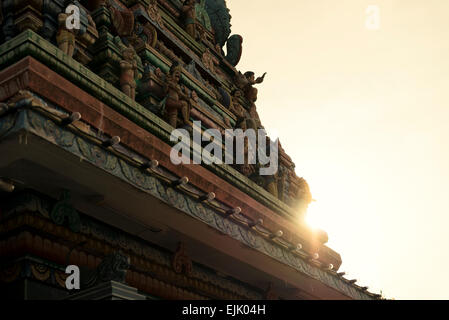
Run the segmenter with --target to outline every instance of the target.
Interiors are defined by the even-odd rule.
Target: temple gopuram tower
[[[2,0],[0,11],[0,297],[10,299],[241,299],[248,300],[279,299],[379,299],[377,295],[347,279],[338,270],[341,264],[340,255],[326,246],[327,233],[312,230],[305,224],[304,217],[312,196],[306,181],[295,174],[293,161],[280,147],[278,157],[279,170],[273,175],[259,175],[260,166],[246,161],[242,164],[174,164],[170,156],[175,142],[171,137],[174,129],[200,134],[214,128],[224,135],[227,129],[264,129],[256,110],[257,89],[263,90],[264,75],[237,68],[243,49],[243,36],[231,34],[230,14],[225,0],[112,0],[80,1],[48,0]],[[67,288],[67,266],[77,266],[80,272],[80,289]],[[192,155],[206,146],[192,142]],[[195,131],[194,122],[202,125]]]

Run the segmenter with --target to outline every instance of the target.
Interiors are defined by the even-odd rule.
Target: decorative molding
[[[127,282],[145,292],[152,293],[169,285],[175,285],[180,294],[177,298],[188,298],[195,299],[209,296],[224,299],[251,299],[260,300],[262,295],[237,281],[218,276],[215,272],[196,264],[189,277],[183,274],[178,274],[173,271],[172,262],[172,254],[153,247],[147,242],[135,238],[116,229],[93,220],[86,216],[82,216],[82,228],[79,234],[73,232],[63,226],[57,226],[48,219],[48,208],[52,208],[51,201],[27,192],[15,196],[7,206],[0,227],[0,233],[14,234],[14,230],[20,231],[25,227],[31,231],[21,232],[16,236],[0,241],[0,253],[5,254],[32,254],[47,259],[51,259],[63,265],[45,264],[61,270],[69,263],[92,269],[96,268],[101,263],[99,258],[92,256],[92,252],[104,253],[114,252],[117,248],[131,257],[133,263],[126,276]],[[61,287],[65,288],[65,280],[66,274],[62,273],[53,275]],[[86,285],[93,285],[102,281],[96,281],[100,277],[96,276],[89,279],[94,281],[86,281]],[[80,239],[84,240],[84,245],[76,250],[72,249]],[[4,273],[4,278],[13,273],[10,266]],[[67,262],[66,253],[71,249],[70,262]],[[194,292],[187,292],[192,289],[200,294],[204,297],[194,296]],[[46,237],[59,240],[50,242]],[[176,298],[164,294],[164,298]],[[22,247],[22,252],[16,249]],[[146,282],[140,279],[146,277]],[[151,281],[151,287],[146,288]],[[141,276],[136,278],[136,273]],[[34,230],[38,231],[36,235]]]

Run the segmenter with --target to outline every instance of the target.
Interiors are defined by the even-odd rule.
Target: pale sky
[[[284,148],[297,165],[296,173],[309,182],[315,202],[311,206],[307,217],[310,224],[328,231],[330,241],[327,245],[341,254],[343,263],[340,269],[377,294],[382,290],[384,297],[399,299],[449,299],[449,249],[449,0],[227,0],[232,16],[232,31],[244,37],[244,51],[238,69],[255,71],[257,77],[267,71],[265,82],[259,85],[258,112],[268,132],[276,131]],[[377,5],[380,9],[380,30],[370,30],[365,26],[367,5]]]

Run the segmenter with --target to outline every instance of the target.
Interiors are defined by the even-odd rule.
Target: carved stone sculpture
[[[157,0],[150,0],[147,10],[147,12],[150,18],[151,19],[157,23],[162,29],[164,28],[164,24],[158,7]]]
[[[207,30],[212,31],[212,28],[210,19],[206,9],[206,0],[199,0],[199,4],[198,2],[195,7],[196,11],[196,14],[197,22],[204,26]]]
[[[60,13],[58,16],[59,29],[57,34],[56,39],[59,49],[60,49],[66,54],[70,57],[73,57],[75,46],[75,35],[74,30],[70,30],[66,28],[66,21],[68,17],[69,16],[65,13]]]
[[[279,178],[277,173],[273,175],[269,175],[263,176],[263,177],[265,181],[265,189],[271,194],[277,198],[279,197],[278,186],[278,184]]]
[[[176,273],[183,273],[188,276],[191,275],[193,269],[192,262],[186,251],[185,245],[181,242],[180,243],[179,241],[177,250],[173,256],[172,262],[173,268]]]
[[[245,130],[247,129],[246,122],[246,117],[245,115],[246,111],[242,106],[239,101],[242,96],[243,98],[243,92],[237,89],[233,91],[229,110],[237,116],[236,128],[241,128],[239,129]]]
[[[260,118],[257,111],[256,105],[253,102],[250,107],[248,111],[247,127],[252,128],[255,130],[263,128]]]
[[[59,200],[54,206],[50,214],[52,221],[59,225],[64,225],[62,224],[67,223],[70,229],[75,232],[80,232],[81,224],[79,215],[75,208],[71,205],[70,200],[71,196],[69,190],[63,190]]]
[[[254,85],[262,83],[264,80],[266,73],[263,74],[263,76],[259,77],[256,80],[254,72],[250,71],[249,71],[242,75],[239,71],[239,73],[236,79],[238,85],[243,91],[247,100],[251,103],[255,103],[257,100],[258,90],[254,86]]]
[[[107,7],[111,14],[111,18],[114,28],[118,35],[122,38],[126,38],[132,35],[134,31],[134,27],[135,21],[134,13],[129,9],[125,10],[121,8],[116,6],[112,1],[107,1]]]
[[[91,278],[86,285],[86,287],[96,286],[97,284],[109,281],[114,281],[122,283],[125,283],[126,274],[130,266],[130,258],[119,251],[109,255],[104,258],[95,271],[94,275]]]
[[[230,38],[231,30],[231,16],[225,0],[208,0],[205,4],[205,8],[207,12],[214,34],[217,45],[217,52],[223,55],[228,62],[233,66],[237,65],[240,59],[242,52],[242,46],[243,38],[239,35],[232,35]],[[227,54],[225,57],[222,47],[226,44],[227,48]]]
[[[122,52],[123,58],[120,62],[121,74],[120,79],[120,83],[122,91],[132,99],[135,100],[136,88],[137,85],[135,80],[139,78],[137,66],[137,62],[135,50],[131,47],[125,47]]]
[[[178,120],[180,120],[182,126],[192,126],[190,119],[190,98],[180,86],[180,82],[182,71],[182,67],[177,64],[173,64],[166,78],[166,82],[164,87],[164,91],[166,96],[162,103],[162,112],[165,117],[167,121],[172,127],[177,128],[178,126]],[[181,117],[179,117],[179,113],[181,113]]]
[[[211,53],[209,49],[206,49],[203,54],[202,57],[202,62],[205,67],[212,73],[215,74],[217,73],[216,66],[220,65],[219,64],[219,60]]]
[[[185,0],[185,1],[182,8],[183,17],[183,21],[185,28],[186,32],[194,39],[196,40],[196,10],[195,8],[196,0]]]
[[[312,201],[312,195],[308,184],[305,179],[296,177],[296,175],[290,179],[289,195],[292,199],[292,205],[298,209],[300,213],[305,213],[309,205]]]

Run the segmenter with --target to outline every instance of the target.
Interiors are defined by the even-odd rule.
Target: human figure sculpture
[[[264,186],[267,191],[271,194],[277,198],[279,198],[279,190],[280,174],[278,169],[275,174],[260,176],[263,178],[264,182]],[[267,155],[271,155],[270,154],[272,150],[271,147],[270,147],[272,143],[271,139],[267,136],[265,137],[266,141],[266,149],[265,151]]]
[[[257,111],[256,105],[253,102],[250,107],[248,111],[248,113],[247,126],[254,129],[254,130],[261,129],[263,128],[260,118]]]
[[[185,29],[188,34],[194,39],[196,40],[196,10],[195,8],[196,0],[185,0],[182,9],[184,21]]]
[[[240,104],[239,100],[243,95],[242,90],[237,89],[233,92],[231,104],[229,109],[237,116],[237,120],[236,127],[243,130],[252,129],[256,131],[261,128],[263,128],[261,124],[260,119],[256,110],[255,104],[252,104],[248,111]]]
[[[219,65],[219,61],[211,52],[208,48],[207,48],[203,54],[202,57],[202,62],[205,67],[211,72],[214,74],[218,73],[217,72],[216,66]]]
[[[120,62],[121,71],[120,82],[121,88],[124,93],[132,99],[135,100],[136,87],[137,85],[135,80],[139,78],[137,64],[137,60],[135,50],[131,47],[125,47],[122,51],[123,58]]]
[[[190,119],[190,98],[182,89],[179,82],[180,82],[182,71],[182,67],[177,64],[173,64],[167,76],[165,85],[164,90],[166,97],[163,102],[163,112],[168,122],[172,127],[177,128],[178,126],[178,120],[180,120],[184,126],[192,126]],[[181,118],[178,117],[180,111],[181,113]]]
[[[240,165],[238,165],[238,168],[241,173],[247,177],[249,177],[253,175],[256,171],[256,167],[254,164],[250,164],[249,161],[249,148],[248,143],[245,143],[244,148],[244,163]]]
[[[278,198],[279,196],[278,187],[278,183],[279,179],[278,174],[276,174],[272,175],[264,176],[265,182],[266,183],[265,187],[268,192],[274,196]]]
[[[59,28],[57,34],[56,39],[59,49],[60,49],[66,54],[70,57],[73,57],[75,46],[75,35],[74,30],[71,30],[67,29],[66,25],[66,21],[68,17],[68,14],[64,13],[59,13],[58,18]]]
[[[242,106],[239,101],[239,100],[243,95],[242,91],[238,89],[237,89],[233,91],[232,96],[231,103],[229,109],[231,112],[235,114],[237,118],[236,127],[242,129],[242,130],[246,130],[246,123],[245,119],[246,119],[245,115],[246,111]]]
[[[258,90],[254,86],[255,84],[259,84],[263,82],[266,74],[265,72],[262,77],[255,78],[255,73],[251,71],[249,71],[242,75],[239,71],[239,74],[237,78],[237,82],[240,88],[243,90],[245,97],[251,104],[256,102],[257,100]]]

